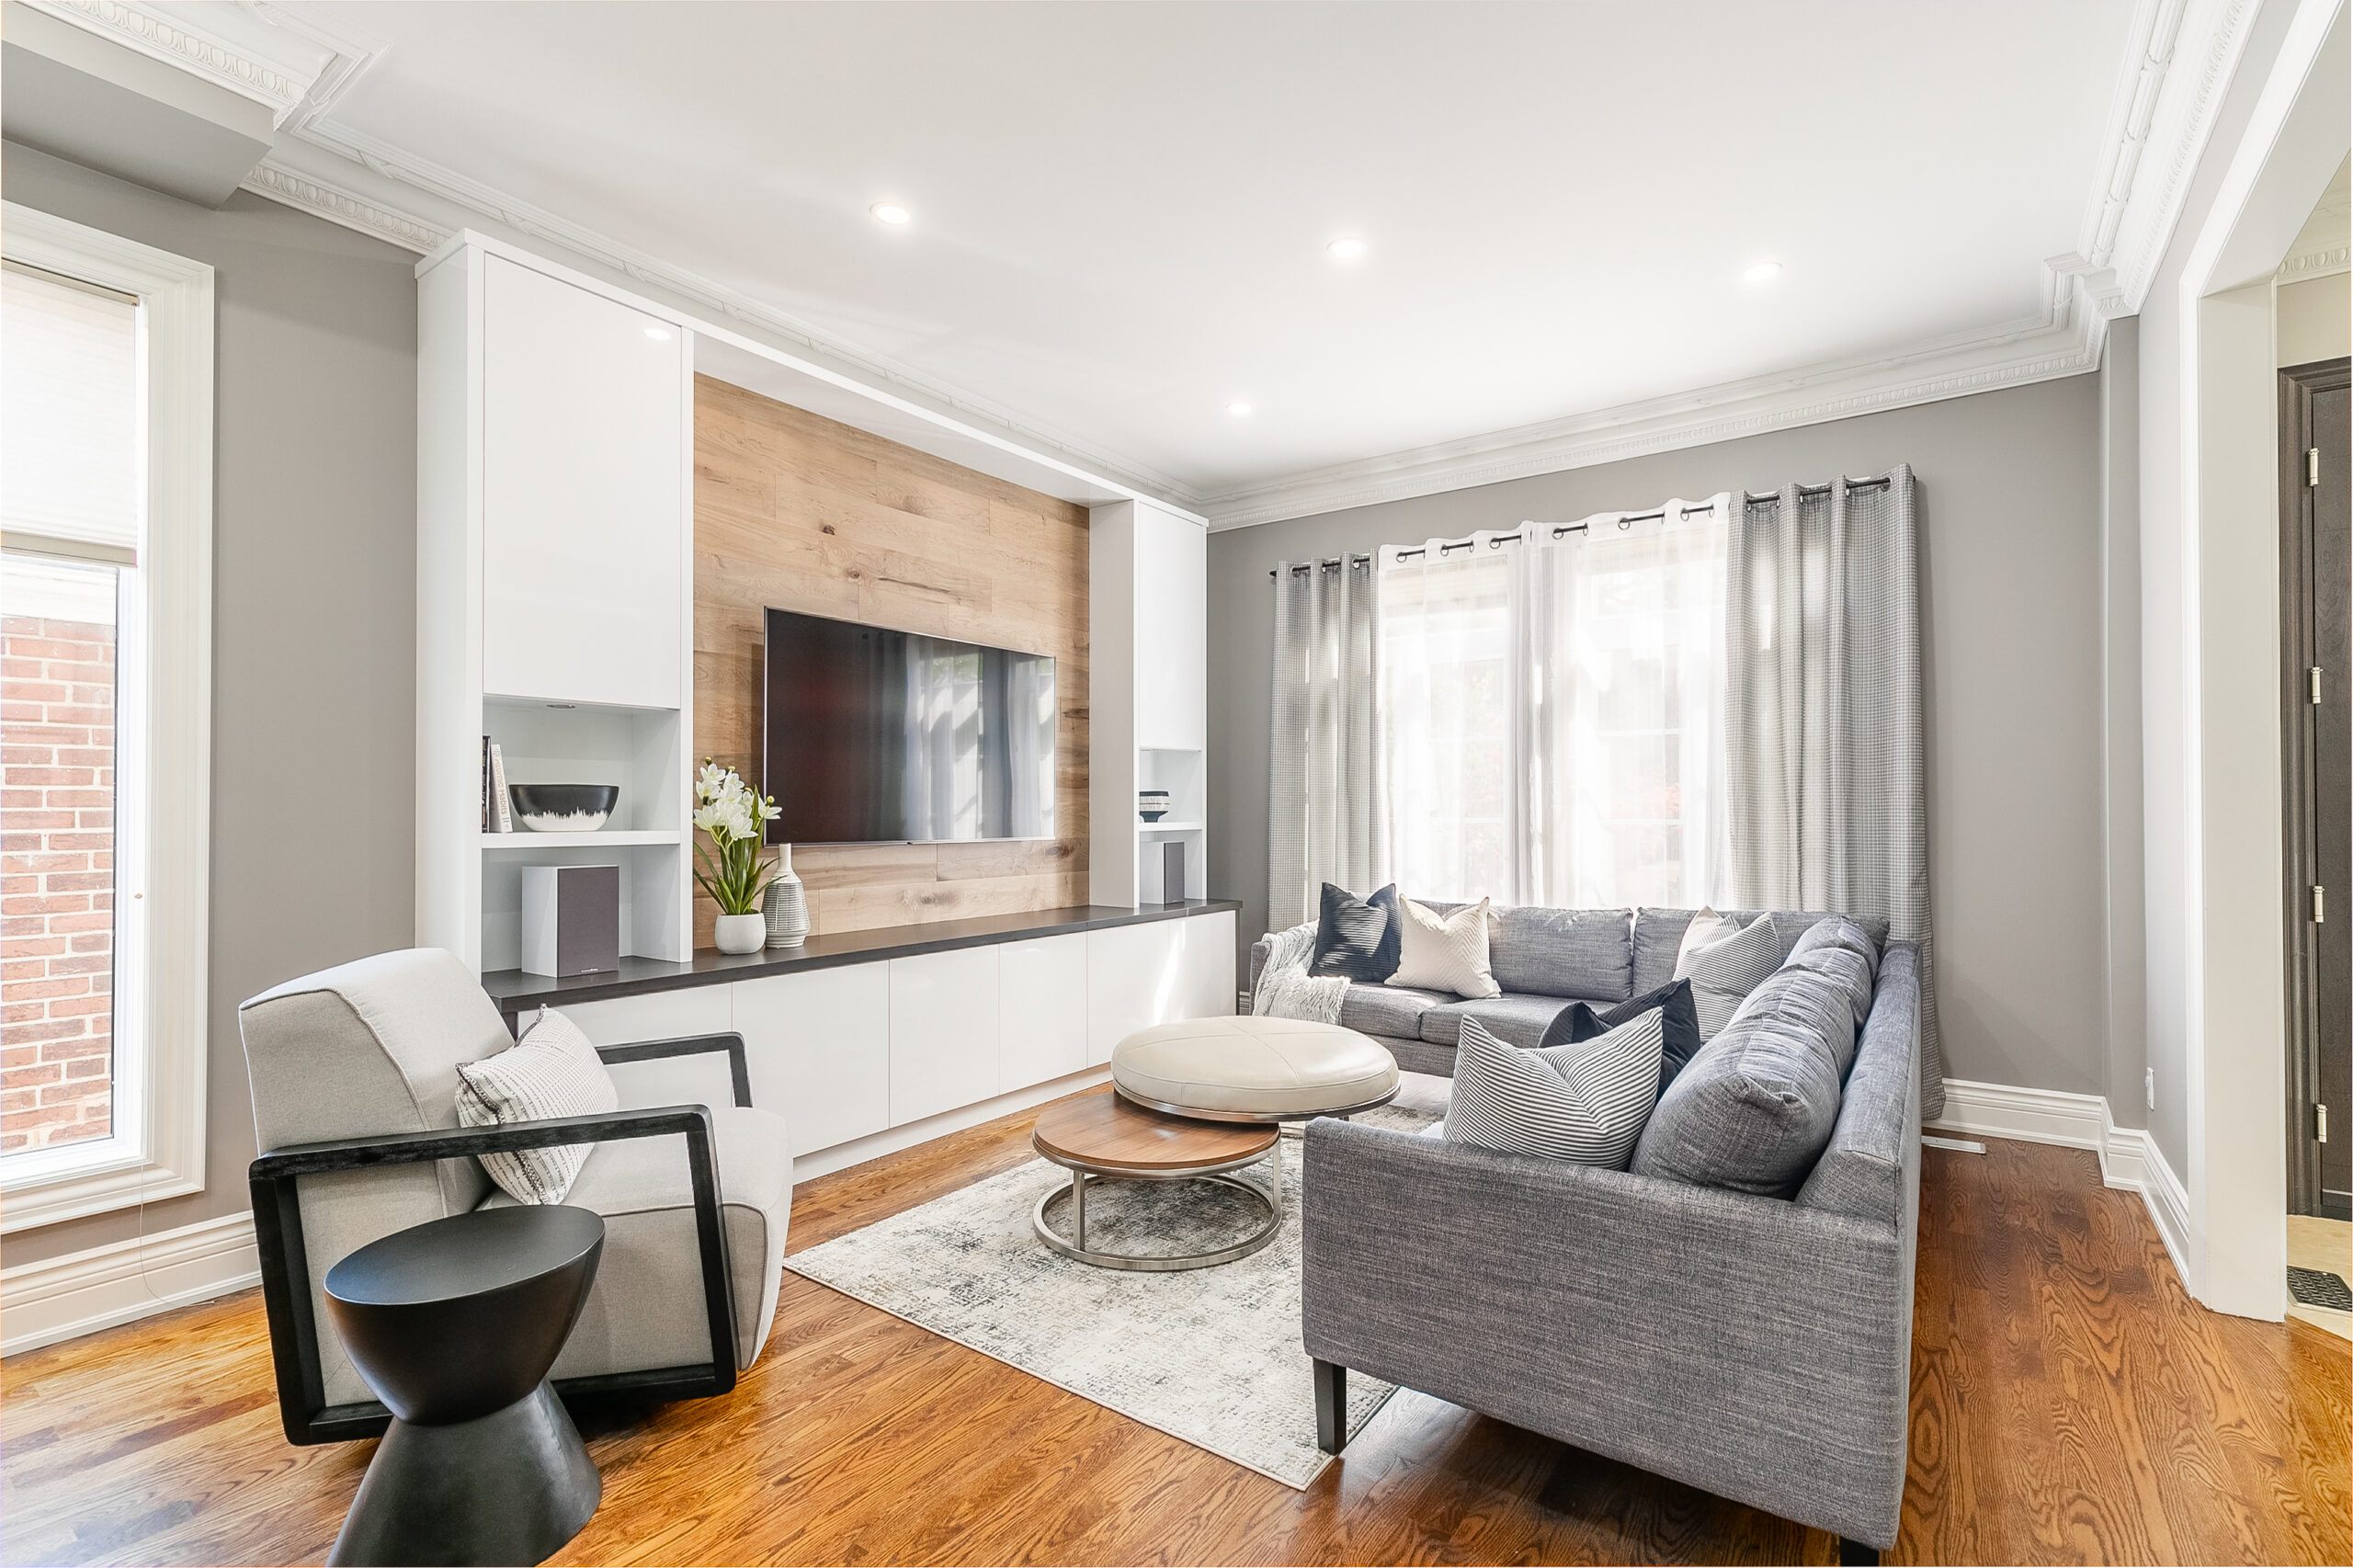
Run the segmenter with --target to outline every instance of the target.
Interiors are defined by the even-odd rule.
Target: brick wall
[[[112,625],[11,613],[0,620],[6,659],[0,668],[0,1152],[107,1135],[110,1126],[115,637]]]

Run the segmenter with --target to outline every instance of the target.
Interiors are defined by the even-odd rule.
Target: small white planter
[[[764,915],[756,912],[743,915],[722,915],[717,917],[714,931],[715,945],[722,953],[739,955],[759,951],[767,943],[767,923]]]

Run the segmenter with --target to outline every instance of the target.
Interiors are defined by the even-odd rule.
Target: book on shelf
[[[493,774],[491,758],[492,738],[485,734],[482,739],[481,767],[479,803],[480,831],[489,832],[493,825],[492,804],[492,785]]]
[[[494,824],[493,831],[509,835],[515,831],[512,819],[511,802],[501,750],[494,742],[490,749]]]

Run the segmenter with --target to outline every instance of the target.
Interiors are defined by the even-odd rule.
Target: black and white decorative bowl
[[[509,794],[516,814],[525,827],[536,832],[596,832],[603,826],[618,804],[619,786],[571,784],[552,785],[509,785]]]
[[[1140,816],[1147,823],[1156,822],[1166,814],[1170,806],[1170,792],[1165,790],[1138,790],[1138,808]]]

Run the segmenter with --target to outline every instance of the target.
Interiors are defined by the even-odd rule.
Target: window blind
[[[122,296],[12,265],[0,271],[0,530],[9,546],[129,563],[138,550],[142,469],[137,394],[137,305]]]

